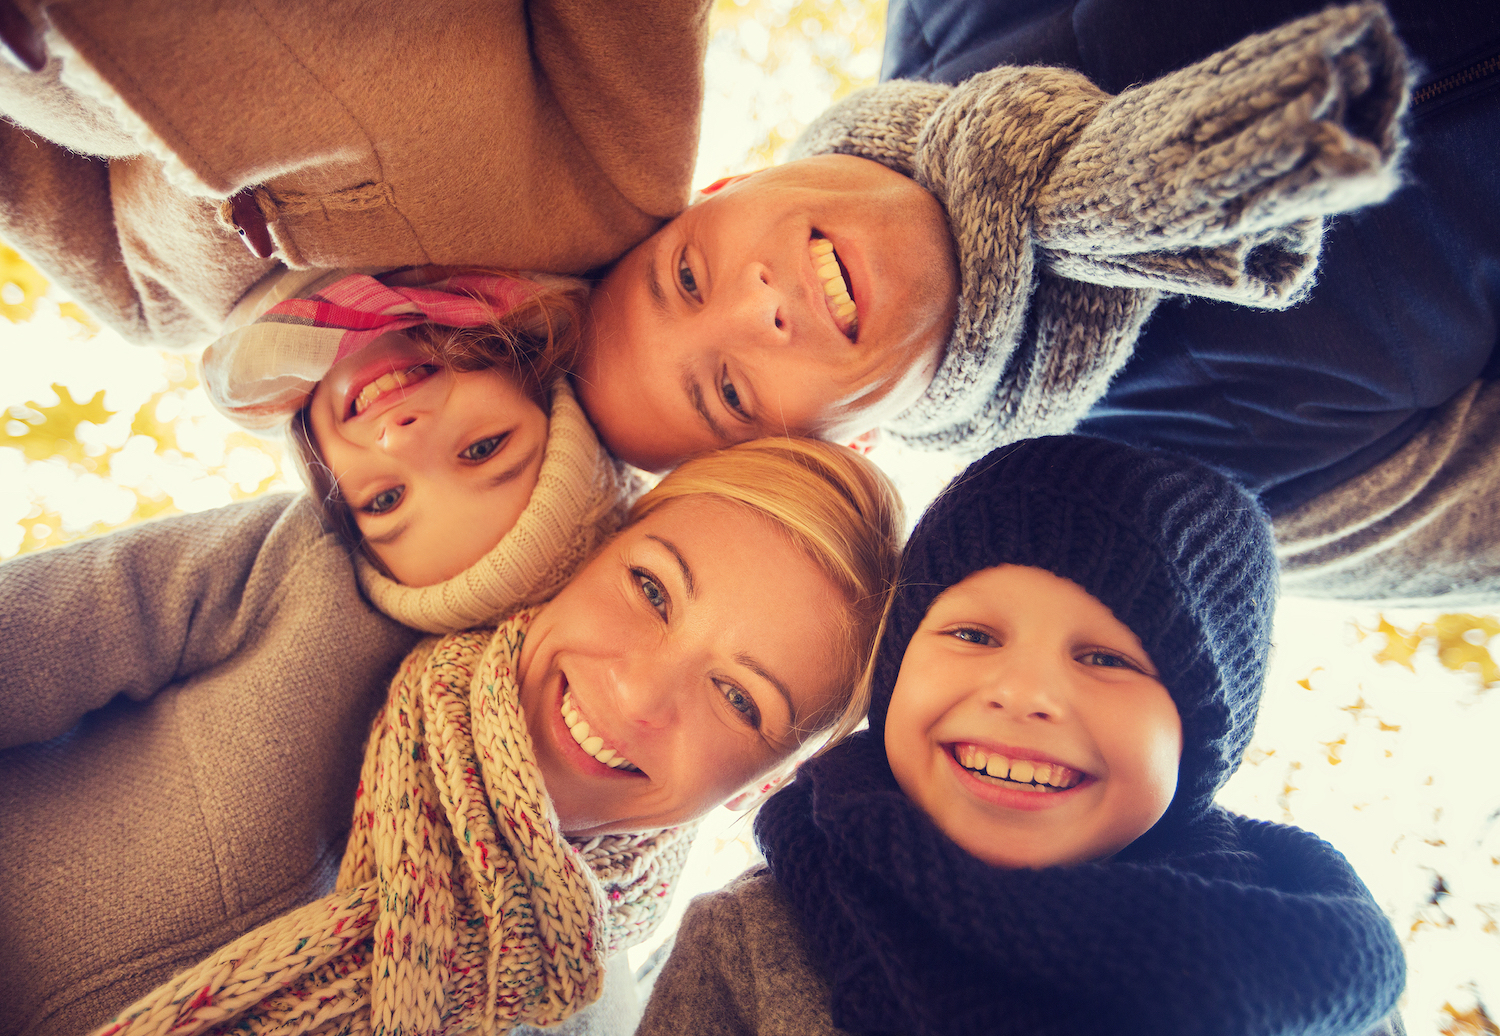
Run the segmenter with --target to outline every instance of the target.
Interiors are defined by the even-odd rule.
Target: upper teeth
[[[610,767],[635,772],[640,772],[638,768],[627,759],[612,749],[604,747],[603,739],[592,732],[587,721],[583,719],[573,703],[570,692],[563,695],[561,706],[561,712],[571,734],[580,747],[590,756]]]
[[[824,237],[811,238],[809,248],[813,264],[822,282],[828,305],[839,327],[851,338],[857,332],[858,319],[855,305],[836,256],[832,242]]]
[[[405,370],[392,371],[365,385],[353,402],[353,412],[356,416],[361,413],[385,392],[422,380],[431,372],[425,364]]]
[[[958,745],[955,753],[959,763],[969,770],[980,772],[990,777],[1003,779],[1029,786],[1036,785],[1036,790],[1065,790],[1078,784],[1084,776],[1081,772],[1056,763],[1049,763],[1018,759],[1014,760],[971,744]]]

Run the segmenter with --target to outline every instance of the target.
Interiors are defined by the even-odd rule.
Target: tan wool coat
[[[430,3],[276,0],[231,3],[214,0],[11,0],[41,36],[47,64],[33,73],[0,61],[0,195],[0,238],[13,245],[106,323],[133,341],[171,347],[198,346],[213,335],[243,292],[280,262],[291,268],[448,264],[579,273],[613,260],[685,206],[692,171],[701,103],[708,0],[436,0]],[[240,193],[264,219],[275,258],[255,258],[238,237],[228,199]]]

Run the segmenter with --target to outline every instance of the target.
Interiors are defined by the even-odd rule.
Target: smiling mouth
[[[1088,775],[1060,764],[1010,758],[971,744],[961,744],[953,747],[952,752],[960,766],[983,781],[999,786],[1040,793],[1054,793],[1067,790],[1079,784]]]
[[[583,719],[572,701],[570,692],[565,692],[561,702],[561,713],[571,735],[585,753],[607,766],[628,772],[641,773],[638,767],[611,748],[606,747],[602,738],[592,732],[587,721]]]
[[[365,385],[352,401],[348,417],[354,417],[364,412],[387,392],[409,387],[427,379],[437,372],[438,366],[431,364],[418,364],[404,370],[391,371]]]
[[[839,258],[831,241],[815,231],[809,243],[809,253],[823,289],[826,304],[837,326],[852,341],[856,340],[859,326],[857,307],[852,298],[848,272]]]

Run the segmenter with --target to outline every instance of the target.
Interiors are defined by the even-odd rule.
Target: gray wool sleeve
[[[1446,403],[1402,448],[1382,462],[1274,520],[1285,595],[1359,600],[1392,605],[1451,609],[1494,608],[1500,596],[1500,382],[1479,379]]]
[[[845,1031],[832,1026],[827,983],[810,960],[801,927],[779,887],[763,867],[746,873],[723,889],[697,897],[690,904],[676,936],[676,942],[654,986],[637,1036],[672,1036],[689,1033],[699,1036],[837,1036]]]
[[[249,581],[271,532],[294,498],[281,494],[212,511],[157,520],[91,540],[19,557],[0,565],[0,748],[49,739],[68,731],[83,715],[121,695],[142,702],[167,685],[224,661],[257,627],[263,599],[278,592],[272,580]]]
[[[1072,429],[1132,352],[1137,334],[1163,292],[1196,295],[1265,308],[1290,306],[1311,288],[1321,244],[1323,216],[1382,201],[1397,185],[1408,84],[1404,51],[1379,3],[1333,7],[1244,41],[1185,69],[1110,97],[1075,70],[1001,65],[953,87],[893,81],[847,97],[810,125],[795,154],[843,153],[874,160],[913,178],[942,202],[956,247],[960,278],[957,314],[941,365],[924,395],[885,426],[908,445],[973,457],[1018,438]]]

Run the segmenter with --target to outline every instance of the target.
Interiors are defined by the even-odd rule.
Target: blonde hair
[[[551,384],[574,370],[581,346],[581,320],[589,290],[585,282],[557,279],[557,283],[537,283],[530,298],[505,313],[494,315],[488,325],[463,329],[428,322],[406,329],[404,333],[420,345],[435,362],[459,373],[498,368],[511,377],[534,404],[547,413]],[[325,524],[349,551],[360,551],[383,574],[391,576],[379,558],[366,548],[353,514],[332,473],[324,461],[311,425],[308,403],[293,416],[288,431],[290,459],[320,511]],[[463,271],[492,274],[530,282],[527,278],[497,270],[477,269]]]
[[[810,725],[798,733],[804,738],[832,726],[837,732],[856,726],[868,708],[869,686],[865,671],[897,569],[904,518],[903,506],[893,484],[873,463],[846,447],[812,439],[767,438],[745,442],[686,460],[634,504],[626,524],[634,524],[669,502],[689,496],[711,496],[745,506],[770,520],[816,563],[842,592],[848,610],[841,664],[840,685],[848,689],[849,698],[807,720]]]

